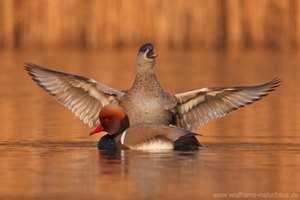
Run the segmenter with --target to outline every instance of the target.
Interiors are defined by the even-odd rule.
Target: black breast
[[[118,146],[116,142],[114,137],[108,134],[107,134],[100,138],[100,139],[98,143],[98,149],[103,150],[114,150],[118,149]]]

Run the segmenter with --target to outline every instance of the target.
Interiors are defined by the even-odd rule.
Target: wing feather
[[[109,103],[116,103],[116,99],[125,93],[109,87],[92,79],[79,76],[75,75],[68,74],[44,68],[40,66],[30,63],[26,63],[24,66],[28,73],[36,83],[49,93],[55,97],[58,101],[69,109],[86,124],[90,127],[96,126],[99,124],[98,115],[101,108],[105,105]]]
[[[175,124],[180,127],[185,128],[189,130],[196,129],[202,126],[211,120],[222,117],[228,114],[234,110],[241,108],[247,105],[251,104],[265,96],[270,92],[280,85],[281,80],[277,78],[263,85],[249,86],[232,87],[224,88],[219,87],[211,88],[206,88],[198,89],[174,95],[178,99],[178,104],[175,113]]]

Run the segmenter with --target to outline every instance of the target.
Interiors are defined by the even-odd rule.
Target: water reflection
[[[195,177],[196,168],[200,166],[192,162],[197,160],[197,152],[175,152],[171,151],[167,152],[143,152],[123,150],[118,152],[99,152],[101,165],[111,164],[113,160],[120,165],[119,171],[114,173],[114,174],[118,173],[121,180],[130,180],[131,184],[135,191],[138,199],[145,199],[160,198],[165,188],[166,192],[173,192],[164,186],[170,185],[179,186],[183,192],[185,189],[190,190],[190,186],[194,184],[196,180],[191,177]],[[100,168],[103,169],[103,173],[107,173],[107,167]],[[168,196],[171,194],[166,194],[164,195]]]
[[[283,84],[280,88],[265,99],[227,117],[208,124],[197,132],[202,133],[204,137],[199,137],[200,142],[206,146],[203,150],[182,152],[175,151],[157,152],[122,151],[116,152],[98,151],[96,147],[100,136],[88,137],[89,129],[67,109],[60,105],[50,96],[33,83],[20,65],[25,61],[32,61],[59,70],[94,78],[114,88],[123,89],[129,88],[134,78],[136,52],[115,53],[79,52],[53,52],[43,53],[21,52],[5,52],[0,55],[1,62],[0,87],[0,120],[1,124],[0,135],[0,199],[156,199],[200,199],[211,199],[214,192],[300,192],[300,128],[298,80],[300,76],[300,57],[296,55],[262,52],[228,55],[223,53],[187,52],[161,52],[156,68],[160,80],[166,91],[175,93],[198,87],[260,84],[277,76],[283,78]]]
[[[116,152],[113,154],[106,154],[105,158],[100,151],[100,167],[103,175],[113,172],[107,168],[113,164],[119,166],[112,174],[118,174],[119,181],[111,183],[121,188],[124,186],[119,184],[120,180],[122,183],[129,181],[135,192],[135,197],[140,199],[167,198],[172,198],[179,199],[184,197],[195,198],[199,195],[209,198],[215,192],[222,192],[229,191],[234,192],[241,191],[250,192],[297,191],[298,186],[288,185],[292,182],[297,182],[295,177],[288,177],[289,172],[285,171],[289,168],[294,170],[291,175],[299,177],[299,170],[296,163],[300,161],[299,152],[299,145],[293,147],[293,151],[290,152],[290,145],[283,146],[273,145],[261,145],[253,144],[241,145],[237,144],[215,145],[211,145],[206,150],[189,152],[177,152],[153,153],[129,151]],[[289,159],[295,159],[293,162]],[[298,153],[290,153],[294,151]],[[112,163],[111,159],[115,160]]]

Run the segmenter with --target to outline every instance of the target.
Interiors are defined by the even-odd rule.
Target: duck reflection
[[[161,198],[157,194],[163,194],[164,186],[168,185],[166,182],[170,179],[176,182],[183,187],[188,188],[194,179],[190,179],[194,175],[190,175],[199,171],[199,167],[199,160],[195,159],[199,156],[199,151],[175,151],[171,150],[153,151],[146,151],[124,150],[115,151],[105,150],[99,150],[99,169],[101,169],[101,174],[112,174],[116,175],[124,181],[130,184],[129,188],[134,188],[134,193],[141,199]],[[114,162],[114,166],[110,165]],[[160,182],[159,186],[156,184]]]

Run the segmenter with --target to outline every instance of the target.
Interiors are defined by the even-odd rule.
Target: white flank
[[[130,149],[137,150],[146,150],[144,151],[151,150],[172,150],[174,148],[172,143],[170,141],[159,139],[153,139],[138,145],[131,147],[130,148]]]
[[[122,133],[121,138],[121,144],[124,144],[125,134],[126,136],[126,130]]]

